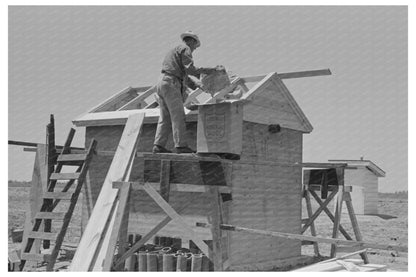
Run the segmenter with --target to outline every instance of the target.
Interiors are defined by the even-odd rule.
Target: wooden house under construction
[[[202,152],[231,153],[239,156],[240,160],[227,160],[223,163],[225,178],[231,197],[224,198],[225,223],[252,228],[299,234],[301,230],[302,168],[293,164],[302,162],[302,152],[303,134],[312,132],[312,126],[282,80],[288,78],[329,75],[329,69],[312,73],[272,73],[262,76],[232,79],[231,85],[240,95],[239,99],[217,104],[215,99],[200,90],[192,91],[188,100],[207,104],[199,108],[200,114],[196,111],[186,110],[186,116],[189,146]],[[115,151],[117,147],[128,116],[139,111],[146,112],[137,152],[151,152],[156,129],[159,111],[154,97],[155,89],[151,87],[126,89],[72,121],[78,127],[86,127],[85,146],[93,139],[97,140],[97,152],[102,153]],[[281,266],[297,264],[301,256],[301,241],[250,234],[228,232],[226,238],[227,270],[268,270]],[[129,233],[145,234],[167,215],[143,192],[134,195],[130,209]],[[112,155],[100,155],[92,160],[84,189],[82,225],[84,229],[88,220],[112,160]],[[188,185],[188,191],[172,191],[168,202],[174,207],[180,207],[190,194],[201,194],[201,198],[180,213],[190,226],[195,226],[195,222],[209,223],[210,200],[199,191]],[[185,184],[202,183],[200,174],[192,167],[181,165],[179,161],[176,168],[171,174],[172,183]],[[172,221],[158,233],[161,235],[180,238],[184,241],[191,239]],[[143,160],[136,157],[131,172],[130,181],[143,180]],[[195,227],[194,230],[206,240],[212,240],[211,230]],[[209,118],[214,120],[210,134],[206,125],[201,132],[202,124],[210,125]],[[166,148],[173,148],[171,139]],[[224,143],[214,144],[215,140],[223,140]],[[226,149],[214,149],[226,145]]]

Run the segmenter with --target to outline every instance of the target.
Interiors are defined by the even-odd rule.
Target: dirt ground
[[[393,194],[380,194],[379,198],[378,207],[379,215],[356,215],[364,241],[373,243],[397,245],[404,246],[408,246],[408,199],[404,197],[399,198]],[[408,253],[389,251],[374,249],[369,249],[368,254],[370,263],[387,265],[388,269],[398,271],[408,271]],[[317,235],[324,237],[331,237],[332,233],[332,221],[323,213],[316,220]],[[353,236],[353,230],[349,219],[348,214],[342,214],[341,223],[348,233]],[[330,245],[326,244],[319,244],[321,255],[329,256],[330,250]],[[313,255],[313,246],[304,246],[302,250],[302,254],[309,255]],[[305,234],[309,235],[311,231],[306,231]],[[305,209],[302,214],[306,215]],[[343,237],[340,233],[339,238]],[[353,258],[360,258],[358,256]]]
[[[407,197],[399,197],[389,194],[380,194],[378,206],[380,216],[368,216],[358,215],[357,217],[364,241],[374,243],[391,244],[407,246],[408,240],[408,204]],[[26,207],[29,195],[29,187],[9,187],[8,194],[8,218],[9,236],[12,229],[23,229]],[[370,262],[376,264],[385,264],[390,270],[401,271],[408,271],[408,257],[407,253],[400,253],[393,251],[376,250],[371,249],[368,253]],[[76,209],[68,231],[64,241],[64,249],[67,249],[66,253],[71,253],[70,248],[66,247],[65,244],[70,245],[78,244],[80,237],[80,233],[81,209],[79,200]],[[317,220],[316,226],[318,235],[324,237],[331,237],[332,231],[331,222],[323,213]],[[55,268],[65,270],[69,266],[71,255],[62,258]],[[342,224],[349,234],[353,234],[352,228],[347,214],[343,214],[342,219]],[[330,251],[330,245],[320,244],[320,251],[321,255],[328,256]],[[302,254],[307,255],[313,255],[313,250],[312,246],[304,246],[302,249]],[[12,243],[10,236],[9,237],[9,252],[13,249],[20,249],[20,243]],[[44,267],[35,270],[44,270]],[[305,234],[309,234],[309,230]]]

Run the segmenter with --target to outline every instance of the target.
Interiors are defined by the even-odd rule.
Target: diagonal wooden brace
[[[357,241],[362,241],[362,237],[361,232],[359,228],[358,221],[357,219],[353,208],[351,196],[349,192],[345,192],[347,193],[344,193],[344,198],[345,202],[348,212],[353,229],[355,236]],[[360,255],[366,265],[369,263],[369,260],[366,252],[362,252],[364,253],[360,253]]]
[[[171,217],[167,216],[160,222],[151,230],[138,241],[127,251],[118,259],[115,261],[114,266],[117,267],[120,265],[129,257],[148,241],[172,220]],[[178,213],[183,211],[184,210],[195,200],[199,198],[200,197],[195,196],[189,200],[185,205],[181,207],[176,210]]]
[[[306,186],[304,186],[303,190],[304,194],[303,196],[305,199],[306,207],[309,219],[312,215],[313,215],[311,201],[310,193]],[[316,256],[320,256],[318,243],[313,241],[315,257]],[[317,235],[315,225],[313,221],[310,226],[312,236],[316,236]]]
[[[339,228],[339,230],[344,236],[347,240],[353,240],[351,236],[348,233],[343,227],[340,223]],[[311,191],[308,192],[314,197],[314,198],[319,205],[322,205],[323,203],[323,202],[316,193],[317,192]],[[335,218],[333,214],[331,212],[326,206],[324,209],[325,214],[326,213],[333,223],[335,222]]]
[[[301,234],[303,234],[319,215],[327,206],[337,193],[337,192],[338,191],[334,190],[322,204],[315,212],[312,217],[310,217],[309,221],[302,227]]]
[[[128,226],[125,226],[126,220],[128,221],[129,212],[130,204],[129,206],[130,198],[130,193],[131,187],[130,183],[124,183],[118,194],[119,202],[117,209],[115,218],[114,227],[112,230],[111,237],[104,262],[103,271],[110,271],[112,268],[114,255],[117,242],[120,237],[119,250],[119,254],[123,254],[125,247],[122,242],[124,240],[120,238],[122,236],[121,232],[124,224],[124,230]],[[126,235],[128,230],[125,230]]]
[[[148,184],[144,184],[143,186],[148,195],[161,207],[168,216],[172,218],[172,220],[176,221],[180,227],[188,232],[193,241],[206,256],[211,259],[210,254],[208,247],[205,243],[187,223],[162,197],[159,193]]]

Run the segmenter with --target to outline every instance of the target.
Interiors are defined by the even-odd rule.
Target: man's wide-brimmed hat
[[[198,48],[201,44],[199,39],[198,36],[191,31],[187,31],[187,32],[182,33],[180,37],[181,37],[182,41],[183,40],[185,39],[183,38],[190,37],[196,40],[197,42],[196,48],[197,46]]]

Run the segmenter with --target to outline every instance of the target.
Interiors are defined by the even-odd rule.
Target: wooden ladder
[[[69,134],[60,154],[57,158],[57,165],[51,173],[48,183],[47,191],[43,193],[43,203],[40,209],[35,216],[33,227],[27,236],[27,240],[23,242],[21,258],[20,270],[23,271],[26,261],[47,262],[47,271],[52,271],[62,244],[77,201],[88,170],[89,164],[92,158],[97,142],[92,140],[87,151],[75,154],[71,154],[71,144],[76,130],[71,128]],[[46,241],[55,240],[55,244],[50,254],[41,254],[31,252],[35,240],[41,240]],[[58,232],[41,232],[42,221],[47,222],[52,220],[64,221],[63,222]],[[69,206],[65,212],[54,212],[54,210],[61,200],[70,200]],[[62,191],[54,191],[58,180],[68,180]],[[61,173],[63,166],[74,166],[77,168],[75,172],[69,173]],[[73,192],[69,192],[69,190],[75,182],[77,183]]]

